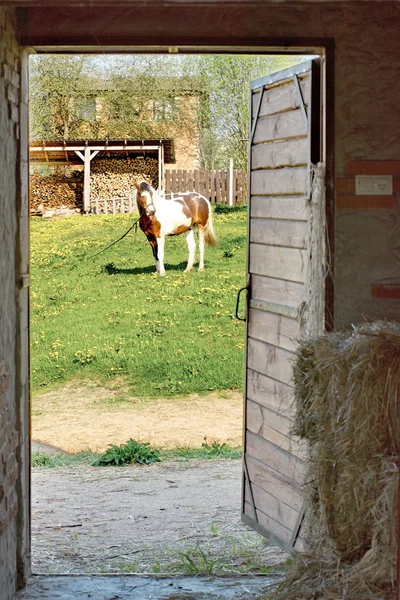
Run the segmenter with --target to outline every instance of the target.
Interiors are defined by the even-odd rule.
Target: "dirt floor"
[[[47,469],[34,468],[32,478],[32,536],[33,572],[49,574],[106,573],[240,573],[273,571],[279,574],[287,556],[240,522],[241,484],[241,460],[204,460],[157,463],[153,465],[107,468],[80,465]],[[237,446],[241,444],[242,426],[242,394],[234,392],[182,399],[142,400],[132,397],[121,385],[108,389],[94,385],[77,387],[76,382],[60,390],[35,397],[33,401],[33,449],[53,453],[58,451],[73,452],[84,450],[102,451],[110,444],[124,443],[131,438],[165,448],[190,446],[199,448],[205,439]]]
[[[241,393],[232,391],[216,393],[212,393],[205,397],[194,395],[187,398],[148,400],[133,397],[120,385],[110,389],[94,385],[80,385],[75,382],[62,389],[34,397],[32,405],[32,437],[34,441],[49,445],[69,453],[90,450],[96,452],[105,450],[109,444],[122,444],[131,438],[141,442],[149,442],[153,445],[166,448],[190,446],[200,447],[206,437],[208,443],[216,441],[238,447],[242,443],[243,397]]]
[[[229,459],[205,460],[159,463],[148,466],[110,467],[80,466],[33,470],[32,485],[32,548],[34,573],[110,573],[149,572],[197,574],[206,573],[280,572],[280,566],[288,556],[240,522],[241,461]]]

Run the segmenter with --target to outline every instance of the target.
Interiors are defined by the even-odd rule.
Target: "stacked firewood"
[[[91,200],[103,200],[115,198],[124,198],[135,195],[135,183],[144,179],[157,188],[158,182],[158,160],[150,157],[138,157],[136,158],[108,158],[94,159],[91,163]],[[83,210],[83,185],[84,175],[83,170],[73,170],[69,176],[57,172],[53,175],[44,177],[37,173],[32,174],[30,178],[30,198],[31,214],[40,214],[47,210],[62,207]]]
[[[136,188],[135,183],[144,179],[150,182],[153,186],[157,187],[158,183],[158,163],[157,159],[149,157],[136,157],[138,158],[111,159],[94,159],[91,164],[91,200],[100,200],[123,197],[134,196]]]
[[[72,175],[68,177],[60,174],[51,175],[44,177],[35,172],[30,177],[30,208],[32,214],[37,214],[42,212],[47,209],[53,208],[66,207],[70,209],[83,209],[83,172],[79,171],[73,171]]]

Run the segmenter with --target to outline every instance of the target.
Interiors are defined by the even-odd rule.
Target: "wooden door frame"
[[[322,57],[324,98],[326,102],[324,110],[326,178],[326,207],[327,241],[330,257],[330,269],[326,279],[326,330],[333,330],[334,289],[333,285],[334,229],[334,206],[335,198],[334,175],[334,40],[329,38],[323,39],[285,38],[263,39],[244,39],[230,38],[220,40],[217,47],[207,39],[196,40],[195,45],[191,45],[190,40],[184,46],[181,39],[178,44],[182,53],[193,54],[258,54],[318,55]],[[117,46],[118,41],[112,46],[94,46],[84,45],[85,40],[74,40],[67,46],[51,45],[39,45],[39,41],[24,36],[23,15],[24,9],[19,9],[20,15],[19,24],[22,30],[21,43],[26,46],[21,52],[24,79],[23,100],[24,115],[21,124],[20,153],[22,160],[19,171],[19,191],[20,201],[17,208],[19,260],[19,274],[25,278],[29,259],[29,210],[28,203],[29,175],[28,156],[29,152],[28,127],[28,63],[30,54],[43,53],[66,53],[71,54],[86,53],[107,54],[130,53],[168,53],[177,40],[162,40],[160,45],[155,46],[148,43],[131,45],[128,40]],[[29,329],[26,325],[29,314],[29,298],[24,298],[19,303],[18,349],[16,359],[16,370],[19,381],[18,394],[18,416],[21,429],[20,466],[18,485],[19,500],[18,535],[18,587],[24,587],[31,572],[30,557],[31,535],[31,508],[30,491],[31,479],[30,446],[31,439],[30,424],[29,363]],[[21,279],[22,290],[29,285],[29,277],[25,279]]]

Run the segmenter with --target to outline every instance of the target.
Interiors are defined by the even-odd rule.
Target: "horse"
[[[212,212],[210,203],[205,197],[196,192],[188,192],[177,194],[172,200],[163,199],[148,182],[143,181],[136,183],[137,193],[136,199],[139,213],[139,224],[151,246],[156,263],[156,269],[160,276],[165,276],[164,259],[164,251],[165,237],[185,233],[189,254],[187,266],[184,272],[186,273],[192,270],[195,258],[196,246],[194,229],[198,229],[199,239],[199,271],[204,271],[204,256],[205,244],[214,246],[217,242],[212,223]]]

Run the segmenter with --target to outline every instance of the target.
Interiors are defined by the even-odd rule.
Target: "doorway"
[[[328,178],[330,176],[329,173],[329,169],[327,174]]]

